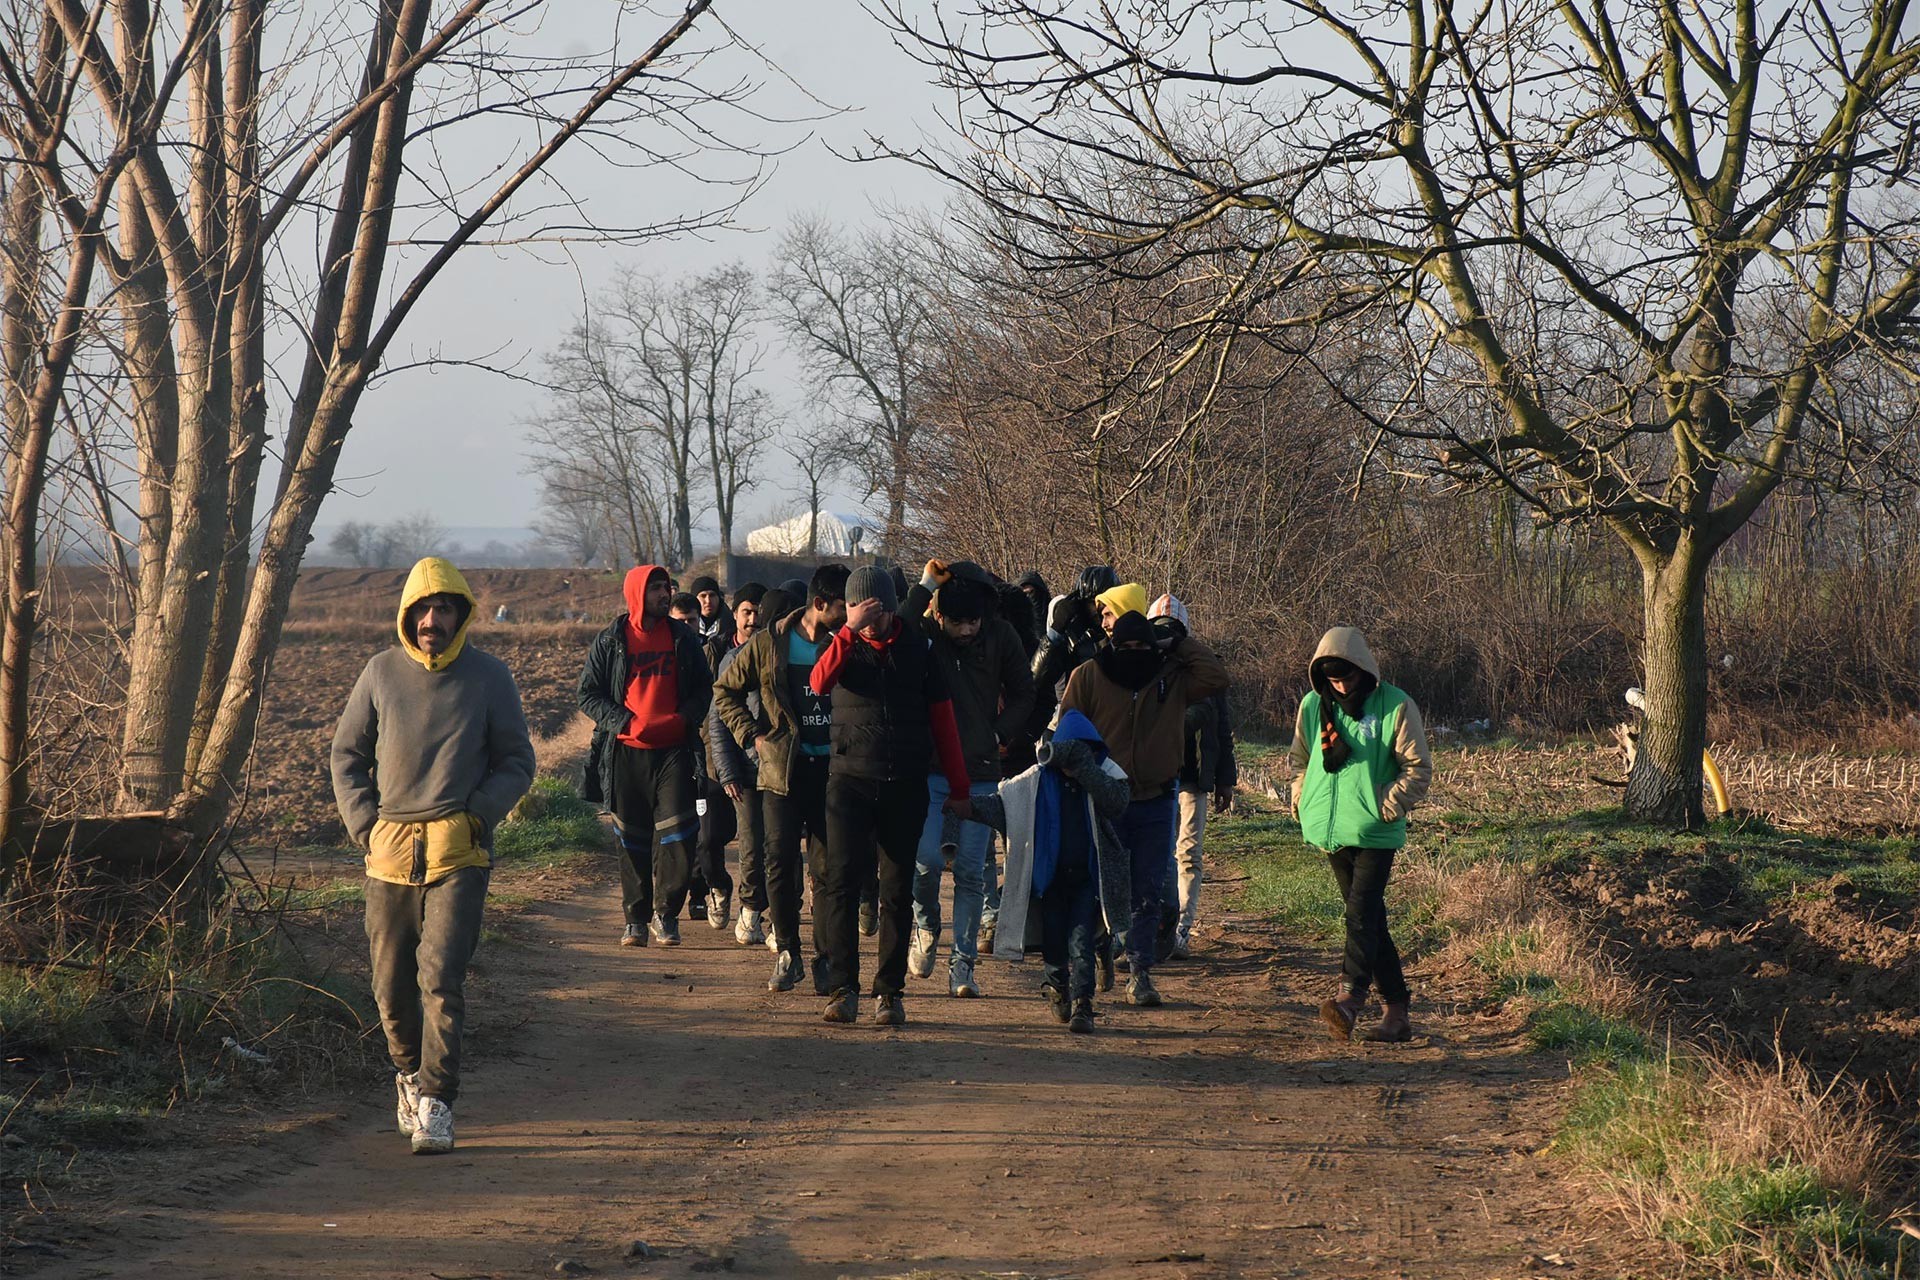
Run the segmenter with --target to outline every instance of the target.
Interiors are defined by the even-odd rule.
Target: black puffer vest
[[[914,628],[904,627],[883,651],[857,639],[832,690],[832,770],[850,776],[885,781],[927,777],[932,762],[933,744],[928,708],[931,653],[927,640]]]

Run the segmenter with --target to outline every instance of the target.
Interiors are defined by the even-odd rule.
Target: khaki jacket
[[[1228,686],[1230,680],[1219,658],[1210,648],[1192,637],[1184,637],[1168,652],[1159,677],[1136,693],[1110,680],[1096,659],[1080,664],[1069,677],[1060,705],[1061,710],[1079,709],[1096,726],[1113,759],[1127,772],[1135,801],[1164,796],[1173,786],[1184,761],[1186,740],[1185,719],[1188,706],[1205,700]]]
[[[757,738],[764,738],[757,752],[757,789],[781,795],[788,795],[791,755],[799,733],[799,722],[788,687],[787,637],[807,611],[804,606],[756,632],[733,656],[713,686],[713,710],[741,748],[752,753]],[[749,705],[749,695],[756,695],[757,708]]]

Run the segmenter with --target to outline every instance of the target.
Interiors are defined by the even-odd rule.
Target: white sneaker
[[[765,945],[769,952],[777,956],[780,954],[780,944],[777,935],[772,932],[768,932],[765,937]]]
[[[908,958],[908,969],[913,976],[921,978],[930,977],[933,971],[938,936],[930,930],[914,928]]]
[[[734,935],[737,943],[743,946],[753,946],[762,944],[767,940],[761,921],[761,912],[753,908],[742,907],[735,926]]]
[[[1173,958],[1185,960],[1191,957],[1191,940],[1189,927],[1183,925],[1178,928],[1172,945],[1171,954]]]
[[[974,977],[972,963],[962,958],[956,957],[950,962],[949,981],[949,995],[958,998],[979,998],[980,991]]]
[[[396,1072],[395,1077],[397,1099],[396,1110],[396,1125],[399,1135],[411,1137],[415,1130],[420,1096],[416,1074]]]
[[[713,930],[722,931],[728,926],[730,911],[730,897],[716,889],[710,889],[706,895],[707,921]]]
[[[439,1154],[451,1151],[455,1145],[452,1107],[438,1098],[421,1096],[418,1101],[416,1124],[411,1133],[413,1154]]]

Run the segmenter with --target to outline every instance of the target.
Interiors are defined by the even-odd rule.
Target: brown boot
[[[1409,1004],[1405,1002],[1387,1003],[1384,1007],[1384,1014],[1381,1021],[1361,1034],[1361,1039],[1368,1042],[1391,1043],[1402,1043],[1411,1039],[1412,1035],[1409,1017]]]
[[[1320,1016],[1327,1026],[1333,1039],[1340,1042],[1346,1042],[1350,1040],[1360,1006],[1359,1002],[1353,1001],[1351,995],[1325,1000],[1319,1007]]]

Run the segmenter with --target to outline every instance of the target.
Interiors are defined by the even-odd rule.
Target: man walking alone
[[[366,854],[365,918],[375,995],[396,1073],[397,1126],[417,1154],[441,1154],[454,1148],[453,1105],[458,1095],[466,970],[479,940],[494,830],[531,786],[534,755],[515,682],[505,664],[466,642],[476,599],[456,567],[432,556],[416,563],[405,582],[397,618],[399,645],[370,659],[356,683],[332,739],[330,765],[336,802],[349,836]]]

